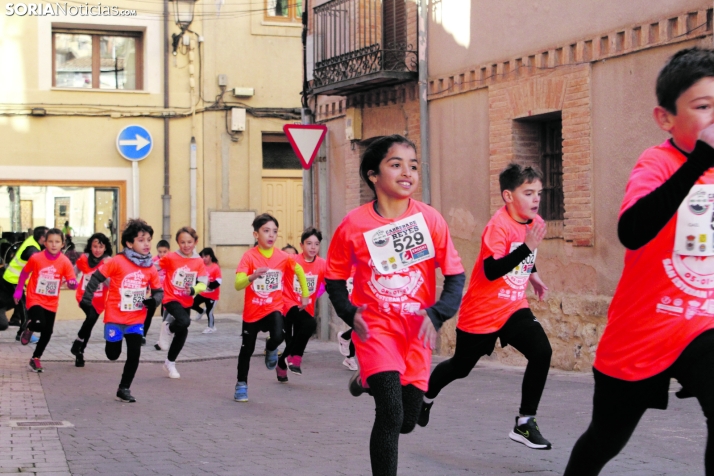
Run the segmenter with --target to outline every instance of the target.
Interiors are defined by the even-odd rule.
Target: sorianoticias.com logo
[[[132,10],[120,9],[119,7],[99,4],[74,4],[55,2],[57,3],[9,3],[5,5],[5,16],[69,16],[73,17],[80,16],[137,16],[136,10]]]

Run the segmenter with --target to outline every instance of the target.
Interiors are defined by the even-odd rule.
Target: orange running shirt
[[[147,315],[142,301],[151,296],[147,289],[160,289],[161,285],[156,267],[152,266],[146,268],[137,266],[122,254],[119,254],[110,260],[104,262],[99,268],[99,272],[110,280],[107,295],[104,322],[128,325],[143,323]]]
[[[90,280],[93,274],[105,261],[100,262],[96,267],[90,268],[88,261],[88,257],[86,254],[82,254],[76,263],[76,268],[82,273],[82,277],[78,285],[76,293],[76,298],[78,303],[81,302],[87,284]],[[93,297],[92,304],[96,311],[100,314],[104,311],[106,298],[104,291],[105,285],[107,283],[100,283]]]
[[[695,184],[675,215],[651,241],[636,251],[626,250],[624,269],[609,309],[607,326],[597,348],[594,368],[609,376],[628,381],[642,380],[655,375],[670,367],[690,342],[704,331],[714,328],[714,242],[710,225],[714,216],[714,169],[709,169]],[[657,146],[647,149],[639,158],[630,176],[620,211],[620,215],[642,198],[665,182],[686,160],[687,158],[667,141]]]
[[[315,311],[315,296],[324,282],[324,276],[326,268],[326,261],[317,255],[312,262],[305,261],[304,255],[301,253],[295,256],[295,260],[304,270],[310,296],[310,304],[304,309],[307,313],[314,317]],[[294,269],[288,269],[284,277],[283,287],[284,285],[283,297],[285,304],[283,312],[285,316],[292,307],[301,305],[301,301],[302,293],[299,281],[295,273]]]
[[[250,277],[255,270],[262,267],[266,267],[270,270],[262,277],[255,280],[245,288],[245,300],[243,321],[248,323],[257,321],[271,313],[277,311],[282,312],[284,304],[283,295],[283,277],[289,269],[294,270],[296,264],[294,258],[283,251],[275,248],[270,258],[265,258],[255,246],[247,251],[243,256],[237,268],[236,273],[245,273]]]
[[[48,259],[45,251],[33,254],[23,269],[24,272],[31,273],[26,290],[27,309],[37,305],[51,312],[56,312],[58,308],[60,286],[63,279],[66,281],[77,280],[71,262],[64,254],[60,254],[55,260]]]
[[[510,216],[504,205],[489,221],[483,231],[481,249],[473,270],[470,282],[459,312],[457,328],[463,331],[474,334],[488,334],[498,331],[517,310],[529,307],[525,296],[529,278],[536,259],[537,249],[508,274],[493,281],[487,280],[484,269],[484,260],[491,257],[497,260],[506,256],[524,243],[527,227],[534,226],[519,223]],[[545,223],[540,216],[536,216],[536,222]]]
[[[218,279],[222,279],[222,275],[221,270],[219,265],[215,263],[210,263],[212,264],[205,268],[208,275],[208,283],[214,282]],[[220,298],[220,286],[214,290],[207,290],[201,293],[201,295],[209,299],[216,301]]]
[[[191,307],[193,303],[193,298],[190,294],[190,288],[196,285],[198,278],[207,276],[205,265],[202,259],[196,253],[194,257],[187,258],[180,255],[176,252],[169,252],[164,257],[159,260],[159,267],[166,272],[166,276],[163,285],[164,294],[163,303],[175,301],[185,308]]]
[[[163,269],[159,269],[158,272],[159,277],[162,288],[163,287],[164,279],[165,281],[166,271]],[[152,263],[157,264],[160,259],[161,258],[157,255],[152,257]]]

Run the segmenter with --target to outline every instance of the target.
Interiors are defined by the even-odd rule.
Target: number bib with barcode
[[[714,185],[694,185],[686,198],[678,208],[674,249],[677,254],[689,256],[697,256],[701,257],[714,256]]]
[[[307,286],[308,288],[309,296],[311,296],[315,293],[316,289],[317,280],[317,276],[310,275],[306,275]],[[296,276],[295,274],[293,282],[293,288],[295,293],[300,296],[302,295],[302,290],[299,281],[297,274]]]
[[[60,279],[55,279],[40,277],[37,282],[36,291],[37,295],[54,296],[59,296]]]
[[[136,311],[144,309],[143,302],[146,298],[147,293],[145,288],[137,289],[131,289],[123,288],[120,290],[121,298],[120,309],[125,312]]]
[[[509,284],[518,287],[526,285],[534,267],[537,253],[537,249],[536,249],[504,277]],[[509,254],[522,245],[524,243],[517,242],[513,242],[510,246]]]
[[[364,236],[371,257],[375,267],[381,274],[389,274],[409,267],[418,263],[435,257],[435,250],[429,229],[421,212],[396,222],[365,232]]]
[[[273,269],[267,271],[264,275],[254,280],[252,284],[253,289],[257,292],[268,293],[274,292],[282,289],[282,272],[278,270],[271,270]]]
[[[196,283],[197,276],[197,272],[193,272],[182,269],[177,269],[173,276],[172,283],[176,288],[184,289],[189,287],[193,287]]]

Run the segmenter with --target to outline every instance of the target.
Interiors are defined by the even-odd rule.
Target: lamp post
[[[181,28],[182,32],[188,29],[192,22],[194,17],[194,12],[196,0],[170,0],[174,5],[174,18],[177,25]]]

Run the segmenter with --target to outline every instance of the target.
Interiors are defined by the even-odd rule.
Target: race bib
[[[124,312],[136,311],[144,309],[143,302],[147,293],[145,288],[139,289],[132,289],[122,288],[120,290],[121,298],[120,309]]]
[[[674,249],[677,254],[688,256],[696,256],[701,257],[714,256],[714,185],[694,185],[691,189],[689,194],[678,208]]]
[[[196,283],[197,276],[197,272],[193,272],[183,269],[179,269],[174,273],[172,283],[176,288],[187,289],[185,288],[193,287]]]
[[[317,280],[317,276],[310,275],[306,275],[307,286],[309,292],[309,296],[311,296],[315,293],[316,289]],[[295,275],[293,285],[294,292],[298,295],[302,295],[302,290],[300,285],[299,280],[297,275]]]
[[[504,276],[504,277],[508,283],[516,287],[523,286],[527,284],[536,261],[537,249],[536,249],[517,266],[511,271]],[[513,242],[510,247],[509,254],[523,244],[519,242]]]
[[[429,229],[421,212],[404,219],[363,233],[371,257],[375,267],[381,274],[390,274],[409,267],[418,263],[435,257],[435,250]]]
[[[59,279],[55,279],[40,277],[37,282],[36,293],[40,295],[51,296],[59,296],[60,281]]]
[[[346,281],[347,292],[348,290],[348,295],[351,295],[353,290],[353,283],[354,279],[355,278],[351,277]]]
[[[256,292],[267,293],[271,293],[282,289],[282,272],[278,270],[269,270],[262,276],[253,281],[252,286]]]

